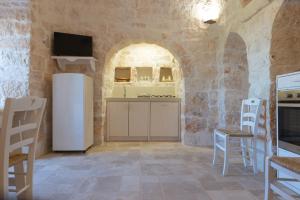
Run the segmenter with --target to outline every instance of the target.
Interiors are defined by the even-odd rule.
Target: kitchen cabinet
[[[179,135],[179,104],[176,102],[152,102],[151,105],[151,122],[150,133],[150,137],[155,137],[159,139],[158,137],[178,137]]]
[[[107,100],[107,139],[110,141],[146,141],[150,140],[169,141],[176,141],[180,140],[180,99],[174,98],[170,98],[170,100],[163,98],[159,101],[160,98],[144,98],[142,99],[138,98],[112,98]]]
[[[120,137],[129,135],[128,124],[129,115],[128,117],[129,106],[128,102],[109,102],[107,106],[108,108],[108,113],[107,117],[108,119],[107,121],[109,136],[113,136],[111,137],[118,136]]]
[[[129,102],[129,136],[143,136],[147,137],[148,136],[149,128],[150,105],[150,103],[148,102]]]

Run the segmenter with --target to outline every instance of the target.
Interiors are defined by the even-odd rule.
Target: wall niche
[[[223,75],[224,103],[224,107],[223,118],[227,127],[234,128],[239,128],[240,116],[240,112],[242,100],[248,97],[249,86],[249,74],[248,70],[247,49],[246,45],[243,39],[236,33],[230,33],[227,39],[225,46],[224,57],[223,61],[224,67]]]
[[[131,68],[129,67],[116,67],[115,70],[115,82],[130,82],[131,80]]]
[[[137,77],[137,81],[147,81],[151,82],[153,79],[153,68],[151,67],[139,67],[137,68],[136,69]]]

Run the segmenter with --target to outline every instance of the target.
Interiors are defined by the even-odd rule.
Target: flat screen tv
[[[91,57],[93,56],[92,37],[88,36],[79,35],[71,34],[66,33],[54,32],[54,36],[53,53],[56,56],[70,56],[87,57]]]

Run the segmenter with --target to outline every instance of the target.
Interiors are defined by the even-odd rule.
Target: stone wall
[[[276,136],[275,91],[275,81],[276,75],[292,72],[299,70],[298,50],[299,46],[297,33],[299,25],[299,6],[300,2],[296,0],[285,0],[262,1],[254,0],[244,8],[236,9],[235,13],[227,14],[227,19],[231,19],[225,27],[225,32],[231,31],[239,33],[246,43],[247,49],[247,57],[249,65],[249,77],[250,87],[248,96],[253,97],[258,97],[267,100],[267,130],[269,141],[273,140],[273,145],[276,145]],[[228,9],[231,7],[237,8],[237,5],[230,5]],[[234,0],[230,3],[234,4]],[[222,41],[226,39],[219,39]]]
[[[271,90],[270,94],[271,108],[271,129],[274,134],[276,131],[276,109],[275,105],[276,97],[276,75],[284,74],[293,72],[300,71],[300,7],[300,1],[296,0],[286,0],[280,8],[279,12],[277,14],[274,22],[272,31],[271,50],[270,54],[271,62],[270,72],[271,80]],[[275,143],[277,137],[273,137],[273,142]]]
[[[250,86],[248,94],[249,97],[256,97],[264,99],[267,101],[266,109],[267,117],[266,122],[267,128],[266,132],[269,143],[270,150],[272,148],[271,139],[275,140],[276,136],[276,132],[271,130],[271,119],[274,113],[274,107],[269,106],[275,103],[274,99],[270,99],[271,90],[271,64],[270,55],[272,40],[272,30],[274,21],[279,9],[284,1],[282,0],[275,0],[271,1],[265,0],[253,0],[248,5],[244,6],[236,1],[232,0],[228,2],[227,6],[224,10],[225,19],[221,22],[224,26],[224,32],[220,32],[219,43],[218,41],[219,47],[217,55],[218,64],[222,63],[224,52],[223,47],[230,32],[235,32],[239,34],[246,43],[249,75],[249,82]],[[259,140],[258,145],[259,168],[263,171],[263,165],[264,161],[263,154],[263,144]],[[262,129],[261,134],[265,133]],[[277,145],[274,142],[273,145]]]
[[[227,6],[224,11],[224,13],[226,20],[222,22],[224,26],[224,32],[221,32],[218,43],[219,47],[217,55],[218,63],[221,66],[224,54],[224,48],[229,32],[234,32],[239,34],[245,42],[247,49],[247,56],[249,75],[249,83],[250,85],[248,95],[250,97],[255,97],[267,100],[267,130],[270,139],[271,134],[270,127],[270,103],[269,98],[271,81],[270,72],[270,68],[271,64],[270,59],[270,53],[272,33],[273,23],[276,15],[283,1],[284,0],[275,0],[270,2],[267,0],[253,0],[245,7],[233,0],[228,2]],[[234,12],[230,11],[234,8]]]
[[[186,133],[184,138],[187,144],[199,144],[206,145],[211,144],[211,133],[218,121],[218,106],[216,101],[218,88],[216,79],[217,69],[215,56],[216,48],[217,27],[209,27],[193,17],[193,7],[195,3],[188,0],[171,0],[157,1],[147,0],[127,1],[119,0],[111,1],[101,0],[88,4],[83,1],[57,0],[49,1],[43,0],[39,1],[33,0],[33,19],[32,33],[33,37],[32,44],[32,64],[42,68],[32,70],[31,83],[31,93],[38,93],[43,96],[51,97],[51,74],[57,72],[56,65],[50,58],[51,52],[51,36],[53,31],[92,35],[94,39],[94,55],[97,59],[96,73],[86,72],[94,78],[95,138],[96,143],[101,143],[103,137],[104,116],[101,108],[103,84],[103,69],[105,64],[115,52],[131,44],[144,42],[158,45],[170,51],[177,58],[182,69],[185,80],[185,89],[186,107],[184,112],[186,116],[184,129]],[[49,101],[47,124],[47,137],[41,139],[41,146],[49,146],[51,135],[51,101]],[[82,71],[82,66],[74,71]]]
[[[52,114],[51,83],[51,79],[53,68],[54,63],[50,60],[51,42],[51,23],[54,23],[53,17],[51,18],[45,19],[43,9],[39,3],[42,3],[43,1],[32,0],[31,7],[32,24],[31,33],[31,39],[30,46],[31,50],[30,55],[30,66],[29,87],[30,95],[34,95],[47,98],[47,103],[44,117],[41,125],[40,132],[38,140],[37,149],[37,155],[41,155],[45,153],[50,151],[52,135],[52,117],[51,112]]]
[[[171,52],[177,60],[183,71],[185,98],[186,105],[184,109],[185,116],[184,137],[184,143],[192,145],[207,145],[211,144],[212,129],[220,125],[236,127],[239,107],[230,107],[231,102],[239,101],[246,96],[262,98],[273,102],[270,91],[271,83],[274,79],[275,74],[282,72],[282,68],[276,60],[282,53],[276,50],[281,41],[298,41],[297,30],[293,32],[294,36],[284,39],[282,35],[288,35],[284,31],[298,23],[299,18],[289,18],[289,11],[294,9],[286,6],[288,12],[277,15],[280,22],[273,31],[279,35],[274,34],[272,39],[273,22],[284,0],[230,0],[226,1],[221,18],[216,25],[206,25],[194,17],[193,10],[198,1],[182,0],[163,0],[159,1],[147,0],[117,0],[109,1],[105,0],[93,1],[89,4],[84,1],[58,0],[32,0],[32,28],[30,80],[30,94],[48,97],[47,113],[43,127],[39,146],[40,152],[46,152],[51,145],[51,77],[53,73],[60,73],[51,57],[52,32],[56,31],[90,35],[94,37],[94,56],[98,59],[95,74],[82,66],[73,67],[67,72],[80,72],[88,74],[94,78],[94,102],[95,140],[97,144],[103,142],[105,122],[105,112],[102,108],[103,100],[103,93],[107,88],[104,83],[104,68],[116,52],[131,44],[144,43],[155,44],[164,48]],[[270,134],[270,117],[274,108],[267,103],[267,130]],[[235,94],[239,93],[239,97],[233,98],[227,87],[233,90]],[[298,67],[289,67],[283,72],[296,71]],[[298,0],[285,0],[294,6]],[[275,53],[274,60],[270,61],[270,51]],[[293,12],[294,17],[298,11],[295,7]],[[240,83],[241,87],[233,87]],[[233,46],[238,43],[240,47]]]
[[[80,34],[90,35],[91,33],[85,28],[83,24],[78,23],[74,25],[76,17],[72,11],[66,9],[67,4],[72,4],[71,2],[66,0],[62,1],[35,0],[31,0],[31,7],[32,23],[31,34],[32,38],[30,44],[31,48],[30,78],[29,77],[30,93],[31,95],[35,95],[47,98],[47,104],[45,116],[41,128],[37,149],[38,155],[41,155],[50,151],[51,151],[52,141],[52,75],[55,73],[61,73],[57,66],[56,61],[51,58],[52,54],[52,50],[53,32],[74,32]],[[66,73],[73,72],[84,73],[92,77],[95,76],[90,70],[83,66],[74,66],[66,71]],[[68,20],[65,20],[65,16],[69,16]],[[96,91],[95,94],[100,94],[100,91]]]
[[[5,98],[10,97],[16,97],[23,96],[28,94],[28,84],[29,68],[30,36],[30,28],[31,24],[30,11],[30,0],[1,0],[0,5],[0,108],[4,107]]]
[[[225,126],[232,129],[237,129],[239,128],[241,104],[242,100],[248,97],[249,85],[249,74],[248,70],[247,49],[246,45],[242,38],[236,33],[229,33],[225,46],[224,53],[223,61],[221,69],[220,84],[219,82],[220,90],[220,94],[223,98],[218,99],[223,106],[220,106],[220,118],[221,120],[219,125]]]

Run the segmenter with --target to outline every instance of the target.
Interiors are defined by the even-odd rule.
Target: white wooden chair
[[[242,101],[241,112],[240,126],[240,130],[214,129],[214,146],[213,165],[215,165],[217,157],[218,149],[224,152],[223,176],[227,175],[228,171],[229,159],[229,155],[231,150],[231,139],[236,138],[240,139],[241,143],[242,155],[244,166],[247,167],[248,165],[247,153],[249,149],[250,162],[252,162],[253,170],[254,174],[258,173],[257,172],[256,145],[256,139],[255,135],[257,134],[258,124],[260,116],[260,111],[262,100],[255,98],[249,98],[251,99],[246,99]],[[250,146],[248,149],[248,140],[250,140]]]
[[[8,98],[5,103],[5,106],[2,117],[2,125],[0,135],[0,199],[9,199],[10,197],[9,192],[15,192],[18,199],[32,199],[32,187],[33,171],[35,155],[35,148],[38,134],[46,103],[46,99],[35,97],[23,97],[18,99]]]
[[[296,183],[300,183],[300,157],[293,158],[289,157],[282,157],[274,156],[266,159],[265,172],[265,200],[272,200],[274,197],[274,193],[275,193],[282,197],[283,199],[288,200],[299,200],[300,198],[300,194],[293,191],[286,187],[286,186],[282,183],[287,181]],[[294,178],[277,178],[276,176],[277,172],[281,172],[288,176]]]

